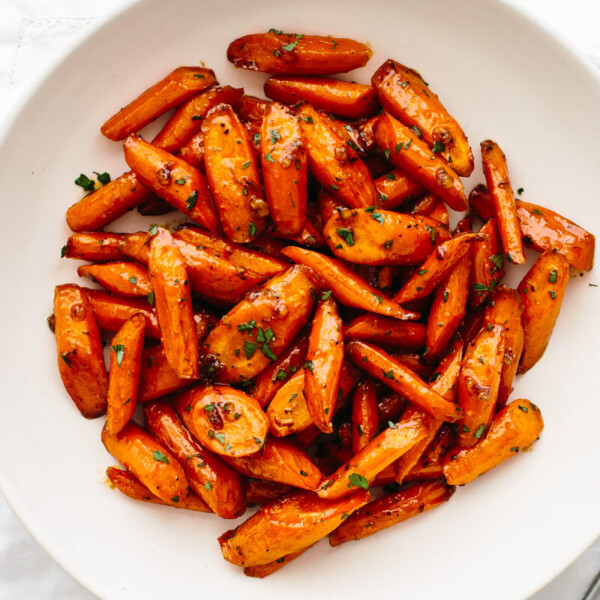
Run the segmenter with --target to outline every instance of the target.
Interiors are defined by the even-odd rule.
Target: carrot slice
[[[123,240],[123,235],[118,233],[100,232],[85,232],[83,233],[76,233],[70,236],[67,241],[61,252],[61,257],[79,259],[96,262],[118,261],[126,259],[120,248]]]
[[[379,427],[379,413],[375,385],[371,379],[368,379],[358,384],[353,394],[352,407],[352,427],[351,431],[352,441],[352,454],[355,455],[366,446],[372,439],[376,437]]]
[[[383,348],[410,351],[417,351],[425,346],[425,339],[426,327],[421,323],[408,322],[372,314],[366,313],[346,323],[344,327],[344,339],[369,341]]]
[[[487,240],[477,241],[472,244],[472,255],[471,288],[469,298],[469,305],[472,310],[484,302],[490,292],[500,281],[504,275],[502,247],[496,225],[496,221],[493,217],[480,228],[479,233],[487,236]]]
[[[137,297],[141,296],[146,297],[152,292],[152,288],[149,275],[147,269],[141,266],[131,262],[109,262],[111,263],[83,265],[77,268],[77,274],[81,277],[88,277],[93,281],[98,283],[110,291],[120,294],[127,297]]]

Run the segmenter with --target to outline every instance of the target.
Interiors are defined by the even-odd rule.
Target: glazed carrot
[[[147,426],[151,434],[175,456],[182,466],[190,487],[207,503],[211,510],[223,518],[235,518],[244,513],[245,502],[239,474],[196,441],[178,418],[171,404],[163,401],[145,404],[145,413]]]
[[[161,345],[145,347],[142,356],[140,379],[138,391],[138,402],[144,402],[165,396],[170,393],[181,389],[194,382],[189,379],[179,377],[170,365],[166,357]]]
[[[122,295],[128,297],[137,297],[141,296],[146,297],[153,291],[147,269],[135,263],[129,262],[109,262],[111,263],[83,265],[77,268],[77,274],[81,277],[88,277],[108,290]]]
[[[261,142],[261,162],[265,196],[269,205],[270,215],[277,231],[285,235],[297,235],[301,233],[306,219],[307,184],[307,156],[300,126],[293,112],[282,104],[272,103],[265,112],[262,122],[260,138]]]
[[[449,215],[448,210],[444,202],[438,199],[430,212],[428,216],[429,218],[439,222],[443,226],[447,228],[449,227]]]
[[[369,341],[383,348],[400,349],[408,351],[415,351],[425,347],[425,326],[421,323],[408,322],[366,313],[346,323],[344,327],[344,339],[349,340],[358,340]]]
[[[422,263],[430,254],[435,246],[450,237],[439,226],[439,222],[427,217],[416,217],[371,207],[366,209],[345,209],[336,211],[326,223],[323,230],[328,246],[337,257],[356,264],[383,265],[412,265]]]
[[[467,347],[458,381],[458,405],[462,408],[464,415],[459,422],[458,444],[462,447],[470,447],[476,445],[486,432],[493,416],[497,399],[504,356],[504,328],[500,325],[491,325],[480,331],[477,336]]]
[[[112,456],[122,464],[154,494],[167,503],[171,501],[175,502],[174,498],[181,498],[186,496],[188,491],[188,484],[182,467],[174,456],[151,436],[137,425],[130,421],[118,434],[114,435],[109,434],[105,426],[102,431],[101,438],[106,449]]]
[[[107,420],[106,425],[108,433],[112,435],[118,434],[132,418],[136,407],[146,320],[143,314],[139,313],[131,317],[120,329],[111,341],[109,383],[107,401]]]
[[[355,123],[355,126],[358,132],[361,147],[366,152],[371,152],[376,146],[374,132],[379,116],[380,115],[375,115],[367,119],[363,119]]]
[[[204,156],[204,136],[201,130],[193,136],[176,152],[176,156],[182,159],[188,164],[204,173],[205,173]]]
[[[390,420],[395,420],[400,417],[407,405],[407,401],[400,395],[388,389],[388,393],[381,398],[378,398],[379,421],[380,425],[387,425]]]
[[[367,379],[358,385],[353,393],[351,423],[352,454],[356,455],[361,450],[376,436],[379,428],[379,415],[375,385],[371,379]]]
[[[377,285],[387,297],[391,297],[393,295],[392,288],[399,273],[400,267],[392,265],[385,265],[378,270],[377,281]]]
[[[500,408],[504,406],[512,390],[512,383],[517,370],[524,346],[524,334],[523,318],[524,306],[520,296],[516,290],[503,286],[499,286],[490,293],[485,312],[482,328],[497,325],[503,326],[504,332],[504,353],[497,404]]]
[[[419,317],[418,313],[406,310],[388,298],[379,295],[379,291],[372,287],[359,277],[348,267],[341,262],[316,252],[290,246],[284,249],[283,254],[296,262],[311,268],[331,291],[336,299],[342,304],[386,316],[390,316],[400,319],[415,320]]]
[[[453,118],[418,72],[392,60],[387,60],[372,76],[372,84],[384,109],[414,131],[417,136],[433,148],[434,152],[444,158],[459,175],[467,177],[472,173],[474,166],[474,159],[466,136],[457,121]]]
[[[287,235],[283,234],[276,229],[274,225],[271,226],[265,231],[274,237],[295,242],[297,244],[316,249],[324,247],[326,244],[325,240],[317,227],[313,224],[309,218],[305,219],[302,229],[298,235]]]
[[[345,120],[341,120],[335,117],[332,113],[328,114],[329,119],[328,124],[337,135],[344,140],[347,146],[348,146],[358,153],[362,158],[366,158],[365,149],[357,127],[355,127],[353,123],[349,123]]]
[[[592,234],[558,213],[548,208],[521,200],[515,199],[517,215],[523,242],[541,252],[555,249],[565,256],[571,265],[576,268],[588,271],[592,269],[594,260],[595,238]],[[474,188],[469,197],[469,202],[478,215],[485,220],[494,216],[494,206],[490,195],[485,186],[479,185]]]
[[[403,366],[409,369],[428,382],[430,376],[433,372],[434,369],[432,365],[427,364],[422,360],[424,356],[419,352],[409,352],[406,351],[402,352],[395,352],[391,354],[392,358]]]
[[[365,45],[351,39],[277,32],[273,30],[268,33],[246,35],[231,42],[227,51],[227,57],[236,67],[275,74],[292,74],[323,75],[347,72],[365,65],[372,55],[372,51]]]
[[[389,161],[404,172],[407,176],[419,183],[450,206],[453,210],[462,211],[467,208],[467,201],[464,192],[464,186],[453,170],[441,159],[410,129],[401,123],[387,112],[383,112],[376,127],[376,140],[378,145],[384,152]]]
[[[342,329],[343,323],[338,313],[336,303],[331,297],[319,301],[313,318],[306,359],[305,374],[305,394],[308,410],[315,425],[322,431],[326,433],[332,433],[331,421],[337,396],[340,374],[344,357],[343,334]]]
[[[402,304],[426,297],[435,289],[469,251],[471,242],[483,239],[481,234],[465,233],[457,235],[435,248],[413,276],[406,282],[394,297],[395,301]]]
[[[458,262],[450,272],[437,287],[430,310],[427,328],[426,346],[428,359],[434,359],[441,355],[456,332],[466,313],[471,271],[471,255],[468,251]]]
[[[108,380],[102,353],[102,344],[93,309],[84,290],[73,284],[64,284],[56,287],[54,297],[54,325],[57,347],[57,358],[60,375],[67,391],[84,417],[93,419],[105,413],[108,387]]]
[[[149,270],[153,288],[157,316],[161,331],[161,343],[168,361],[179,377],[193,379],[198,378],[198,363],[199,353],[188,278],[184,260],[178,248],[174,245],[172,237],[167,230],[158,227],[158,231],[150,243]]]
[[[271,102],[267,100],[244,94],[232,104],[234,110],[239,117],[243,122],[252,121],[257,121],[261,122],[265,113]]]
[[[300,556],[312,547],[311,545],[296,552],[291,553],[264,565],[260,565],[249,567],[244,567],[244,575],[248,576],[248,577],[263,578],[279,570]]]
[[[266,411],[269,422],[269,432],[276,437],[282,437],[303,431],[315,423],[309,412],[305,395],[305,389],[306,375],[304,370],[300,370],[291,377],[274,395]]]
[[[403,482],[406,483],[417,481],[423,481],[435,479],[440,479],[444,477],[443,468],[443,460],[446,453],[455,443],[456,437],[448,424],[443,424],[432,441],[417,462],[404,477]]]
[[[290,486],[285,484],[248,477],[243,477],[242,482],[244,492],[247,503],[251,505],[262,504],[276,499],[291,492],[294,489]]]
[[[226,532],[218,538],[224,558],[233,564],[246,567],[263,565],[310,546],[336,528],[343,519],[369,501],[370,495],[366,490],[360,490],[349,497],[335,501],[325,501],[312,492],[299,491],[274,501],[264,506],[260,510],[234,530]]]
[[[459,407],[446,400],[439,394],[431,389],[425,382],[409,369],[403,366],[384,351],[370,344],[359,341],[351,341],[346,344],[347,357],[360,368],[385,384],[394,391],[402,395],[417,407],[434,417],[446,421],[455,422],[463,415]]]
[[[328,78],[297,75],[276,75],[268,78],[264,85],[265,95],[275,101],[290,105],[294,105],[301,101],[308,101],[315,109],[345,117],[354,118],[368,117],[374,114],[379,108],[374,89],[370,86]]]
[[[310,270],[300,266],[296,266],[275,277],[244,299],[222,318],[218,325],[211,331],[203,345],[203,353],[212,359],[218,370],[217,377],[220,382],[239,382],[252,378],[277,359],[306,324],[315,305],[313,298],[315,284]]]
[[[480,305],[487,297],[489,293],[500,281],[504,275],[502,246],[496,225],[496,221],[493,217],[481,227],[479,233],[487,236],[487,240],[477,241],[472,244],[471,288],[469,298],[469,305],[471,309]]]
[[[219,214],[225,235],[232,241],[243,243],[249,242],[264,229],[269,211],[267,202],[262,198],[261,180],[257,162],[246,130],[237,116],[229,105],[221,104],[213,108],[206,116],[202,124],[202,132],[204,136],[204,154],[206,174],[210,190]]]
[[[443,470],[447,481],[450,485],[463,485],[468,483],[532,444],[539,436],[544,426],[540,409],[528,400],[518,399],[512,402],[495,415],[486,437],[480,441],[478,445],[466,449],[457,448],[449,450],[444,460]]]
[[[101,128],[102,134],[112,140],[123,140],[129,135],[138,131],[165,112],[180,104],[192,96],[216,83],[215,76],[213,70],[197,67],[179,67],[148,89],[107,121]]]
[[[339,499],[353,493],[356,488],[368,489],[375,476],[387,466],[391,464],[428,434],[428,418],[415,418],[408,420],[401,420],[397,424],[393,423],[350,459],[350,461],[341,467],[323,482],[317,491],[318,496],[327,499]]]
[[[122,234],[103,232],[85,232],[83,233],[76,233],[70,236],[67,241],[61,252],[61,257],[80,259],[88,261],[100,262],[124,260],[125,256],[120,249],[123,238]]]
[[[87,195],[68,209],[66,217],[67,223],[71,230],[78,232],[83,232],[99,230],[142,202],[151,198],[153,194],[141,181],[134,172],[130,171]]]
[[[367,168],[358,156],[332,128],[330,119],[325,114],[319,113],[308,104],[303,104],[297,110],[308,155],[308,166],[314,177],[329,191],[334,193],[336,198],[351,207],[367,207],[376,205],[378,196],[373,180]]]
[[[524,325],[524,346],[518,370],[519,373],[524,373],[533,367],[540,359],[544,353],[559,313],[564,293],[569,277],[569,265],[567,260],[562,254],[552,251],[547,251],[540,255],[518,286],[518,290],[524,305],[523,321]]]
[[[160,216],[175,211],[174,207],[167,202],[155,196],[143,202],[138,205],[137,208],[138,213],[145,216]]]
[[[156,147],[137,136],[129,136],[124,144],[125,160],[146,187],[150,188],[160,197],[168,202],[195,222],[214,232],[219,228],[219,221],[208,192],[206,180],[202,172],[192,167],[181,159],[161,149]]]
[[[509,177],[505,155],[497,144],[489,139],[481,143],[481,150],[484,172],[488,189],[492,198],[499,232],[505,256],[508,261],[518,264],[525,264],[519,221],[516,209],[514,195]]]
[[[156,230],[156,226],[155,224],[150,227],[153,233],[150,233],[150,231],[140,231],[124,234],[120,248],[122,252],[125,256],[134,260],[142,264],[147,267],[149,260],[149,245],[153,234]]]
[[[212,512],[206,503],[197,495],[191,490],[185,498],[178,497],[177,501],[171,500],[167,502],[159,498],[153,494],[129,472],[115,467],[108,467],[106,473],[108,478],[113,486],[114,486],[125,495],[135,500],[145,501],[156,504],[208,513]]]
[[[439,200],[434,194],[426,193],[425,195],[413,201],[407,203],[403,208],[406,213],[415,216],[428,216],[436,206]]]
[[[268,405],[271,400],[277,392],[284,384],[304,363],[306,359],[306,353],[308,345],[308,336],[302,333],[285,351],[276,362],[273,363],[253,379],[254,386],[251,392],[252,397],[256,399],[263,408]]]
[[[373,501],[356,511],[337,528],[329,537],[329,542],[332,547],[338,546],[346,542],[366,538],[382,530],[407,520],[435,507],[450,499],[456,488],[439,482],[424,482],[383,497]]]
[[[232,104],[242,95],[243,89],[227,86],[207,90],[193,97],[179,107],[152,141],[153,145],[172,153],[178,150],[200,131],[202,120],[213,107],[221,103]]]

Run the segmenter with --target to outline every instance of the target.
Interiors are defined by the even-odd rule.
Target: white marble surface
[[[131,4],[133,0],[55,0],[51,2],[40,0],[0,0],[0,123],[29,84],[43,74],[65,51],[93,25],[124,6]],[[16,518],[0,495],[0,600],[42,599],[47,600],[89,600],[94,597],[60,569],[33,539]],[[600,68],[600,0],[505,0],[510,4],[530,15],[559,35],[574,48],[589,58]],[[600,541],[597,541],[581,558],[530,600],[580,600],[600,567]]]

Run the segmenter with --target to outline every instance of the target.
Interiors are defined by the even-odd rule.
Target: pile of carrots
[[[532,444],[544,429],[540,409],[527,399],[509,400],[516,374],[530,370],[542,357],[559,312],[571,268],[588,271],[593,267],[594,236],[551,209],[515,199],[504,153],[491,139],[480,143],[486,186],[477,185],[467,199],[461,178],[471,175],[475,163],[466,135],[419,73],[391,59],[379,67],[368,86],[327,77],[364,66],[372,55],[369,47],[354,40],[270,31],[238,38],[229,45],[228,58],[236,67],[272,73],[263,88],[271,101],[243,95],[243,90],[219,85],[210,68],[179,67],[108,120],[100,131],[122,145],[130,171],[111,181],[107,174],[77,180],[89,193],[67,211],[67,223],[73,231],[61,254],[86,261],[77,271],[105,289],[57,285],[51,325],[56,335],[59,371],[66,388],[84,418],[107,416],[101,442],[126,469],[110,467],[106,473],[115,487],[132,498],[236,519],[250,504],[261,504],[258,512],[218,539],[224,558],[257,578],[275,572],[328,534],[331,546],[365,537],[440,505],[462,486]],[[188,221],[173,231],[152,224],[149,231],[114,233],[103,229],[135,206],[143,215],[161,215],[177,209]],[[525,264],[524,244],[540,253],[516,290],[501,284],[508,263]],[[151,143],[137,135],[142,128],[170,109],[176,110]],[[109,343],[110,369],[106,371],[101,331],[114,334]],[[451,231],[448,209],[467,212]]]

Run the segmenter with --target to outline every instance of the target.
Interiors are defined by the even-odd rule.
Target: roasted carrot
[[[260,565],[248,567],[244,567],[244,575],[248,576],[248,577],[263,578],[276,572],[300,556],[312,547],[311,545],[296,552],[291,553],[264,565]]]
[[[500,281],[504,275],[502,247],[496,225],[496,221],[493,217],[483,225],[478,233],[487,235],[487,239],[474,242],[471,248],[472,259],[469,304],[471,309],[477,307],[487,298],[489,293]]]
[[[129,135],[139,130],[165,112],[180,104],[192,96],[216,83],[214,72],[209,69],[197,67],[179,67],[148,89],[107,121],[101,128],[101,133],[111,140],[123,140]]]
[[[137,297],[141,296],[146,297],[153,291],[147,269],[135,263],[129,262],[109,262],[111,263],[83,265],[77,268],[77,274],[81,277],[88,277],[93,281],[101,285],[108,290],[127,297]]]
[[[105,232],[86,232],[82,233],[76,233],[70,236],[67,241],[61,252],[61,257],[71,258],[97,262],[120,261],[126,258],[120,249],[123,239],[122,234]]]
[[[361,146],[365,152],[370,152],[376,147],[374,132],[379,116],[380,115],[375,115],[367,119],[362,119],[356,122],[355,126],[358,132]]]
[[[444,477],[443,468],[443,460],[446,453],[455,443],[456,437],[452,430],[448,424],[443,424],[426,450],[420,457],[416,463],[404,477],[403,482],[406,483],[417,481],[423,481],[435,479],[440,479]]]
[[[231,42],[227,51],[227,57],[236,67],[275,74],[292,74],[323,75],[346,72],[364,66],[372,56],[372,52],[368,46],[351,39],[287,33],[272,30],[267,33],[246,35]]]
[[[428,381],[430,376],[433,372],[434,368],[433,365],[427,364],[423,361],[423,356],[421,352],[396,351],[391,354],[392,358],[403,366],[408,368],[426,381]]]
[[[273,225],[268,228],[266,232],[277,238],[288,240],[309,248],[318,249],[324,247],[326,244],[324,239],[319,229],[307,218],[304,222],[302,229],[298,235],[289,235],[283,234]]]
[[[122,252],[125,256],[134,260],[142,264],[147,267],[149,260],[149,246],[152,236],[156,231],[156,224],[150,225],[150,231],[140,231],[124,234],[120,248]]]
[[[290,486],[285,484],[248,477],[243,477],[242,482],[244,492],[247,503],[251,505],[263,504],[281,497],[289,493],[294,489]]]
[[[387,425],[389,421],[396,420],[403,412],[407,406],[407,402],[404,397],[388,389],[388,393],[377,399],[380,425]]]
[[[379,428],[379,415],[375,385],[371,379],[366,379],[357,386],[353,394],[352,405],[351,424],[352,454],[356,455],[361,450],[376,436]]]
[[[146,320],[143,314],[139,313],[131,317],[120,329],[111,341],[109,383],[107,401],[107,431],[112,435],[118,434],[132,418],[136,408],[141,367],[142,353]]]
[[[358,340],[369,341],[383,348],[410,351],[415,351],[425,347],[425,339],[426,327],[421,323],[408,322],[372,314],[366,313],[346,323],[344,327],[344,339],[349,340]]]
[[[539,256],[537,260],[519,284],[518,290],[524,305],[523,321],[524,325],[524,346],[518,370],[519,373],[524,373],[530,369],[540,360],[546,349],[559,312],[567,283],[569,279],[569,265],[567,260],[562,254],[552,251],[547,251]]]
[[[354,123],[349,123],[345,120],[339,119],[330,113],[328,115],[329,119],[328,124],[339,137],[362,158],[366,158],[366,152],[357,127],[355,127]]]
[[[261,122],[265,113],[271,102],[267,100],[244,94],[232,104],[234,110],[242,122],[253,121],[257,121]]]
[[[193,136],[176,152],[176,156],[182,159],[188,164],[204,173],[205,172],[204,157],[204,136],[201,130]]]
[[[144,402],[165,396],[173,392],[189,386],[193,381],[189,379],[179,377],[168,362],[163,349],[161,345],[154,345],[144,348],[142,356],[141,369],[138,393],[138,402]]]

